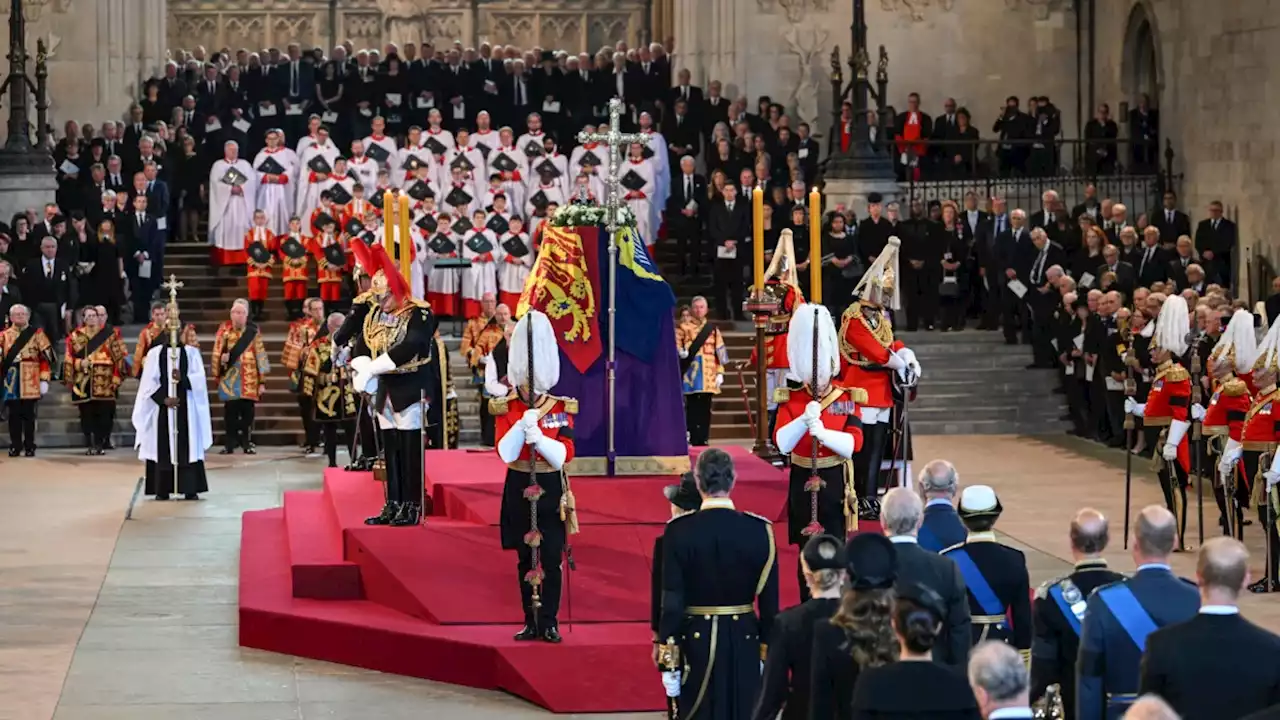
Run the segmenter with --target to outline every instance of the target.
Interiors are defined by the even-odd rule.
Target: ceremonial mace
[[[822,534],[823,528],[818,520],[818,511],[819,493],[825,482],[819,477],[818,464],[819,442],[815,433],[810,431],[811,442],[809,479],[805,484],[805,489],[810,495],[811,520],[801,533],[807,537]],[[821,403],[818,384],[819,354],[819,330],[818,326],[819,314],[816,304],[813,310],[811,373],[810,389],[812,401]]]
[[[1199,545],[1204,545],[1203,471],[1202,465],[1203,455],[1201,447],[1202,433],[1202,423],[1191,416],[1191,439],[1194,456],[1193,461],[1196,483]],[[1200,340],[1203,336],[1203,330],[1193,328],[1187,338],[1192,342],[1191,365],[1191,380],[1192,384],[1191,397],[1192,405],[1199,405],[1203,399],[1201,383],[1202,375],[1202,362],[1200,356]]]
[[[419,461],[421,466],[420,479],[420,500],[418,525],[426,526],[426,465],[425,461],[426,441],[425,429],[427,422],[427,403],[425,387],[420,390],[419,412],[420,410],[419,425]]]
[[[530,540],[531,556],[530,569],[524,578],[532,587],[532,613],[535,633],[540,635],[539,612],[541,605],[540,587],[542,579],[540,556],[541,535],[538,529],[538,502],[543,492],[538,483],[536,466],[538,455],[535,443],[528,443],[529,455],[529,484],[525,491],[525,497],[530,502],[531,518],[531,529],[528,535]],[[527,389],[529,409],[534,409],[535,399],[534,360],[534,318],[530,313],[528,317],[527,332]]]
[[[179,474],[177,422],[177,413],[183,403],[179,397],[181,357],[180,353],[185,353],[185,348],[179,345],[179,312],[177,302],[177,292],[184,284],[176,279],[176,275],[171,275],[169,281],[162,284],[162,288],[169,290],[169,302],[167,308],[167,314],[170,337],[169,360],[170,377],[169,382],[169,396],[178,400],[178,406],[165,409],[166,413],[172,412],[169,423],[170,460],[173,468],[172,487],[172,497],[177,497],[179,485]]]
[[[1126,413],[1123,425],[1126,435],[1124,535],[1123,548],[1128,549],[1129,529],[1130,521],[1133,447],[1135,440],[1135,421],[1132,413]],[[1132,399],[1137,393],[1134,366],[1138,361],[1133,346],[1129,317],[1123,314],[1118,320],[1118,331],[1126,347],[1124,355],[1125,374],[1124,394]]]

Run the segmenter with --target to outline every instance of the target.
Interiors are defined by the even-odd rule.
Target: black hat
[[[867,200],[868,204],[878,204],[883,202],[883,197],[881,193],[876,192],[872,192],[867,195]]]
[[[555,62],[556,60],[555,54],[549,50],[543,50],[540,57],[540,62]]]
[[[695,511],[701,507],[702,498],[696,486],[696,482],[692,472],[688,472],[682,475],[680,484],[666,486],[663,491],[666,498],[671,504],[684,511]]]
[[[805,563],[810,571],[827,570],[842,570],[846,568],[846,560],[843,543],[837,538],[828,534],[819,534],[810,538],[803,548],[802,555]]]
[[[859,533],[849,540],[845,547],[846,568],[849,574],[851,588],[857,590],[884,589],[893,586],[897,576],[897,557],[892,542],[882,535],[875,533]]]
[[[944,600],[935,590],[921,583],[915,582],[910,582],[895,586],[895,591],[898,598],[908,600],[932,613],[939,621],[946,617],[946,608]]]

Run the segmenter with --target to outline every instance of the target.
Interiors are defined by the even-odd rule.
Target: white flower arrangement
[[[551,225],[557,227],[576,227],[607,224],[608,208],[597,205],[587,205],[570,203],[558,208],[551,219]],[[636,219],[630,208],[624,205],[617,209],[617,224],[619,228],[636,227]]]

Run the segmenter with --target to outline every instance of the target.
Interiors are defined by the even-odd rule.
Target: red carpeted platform
[[[674,481],[671,477],[573,478],[582,531],[571,539],[577,570],[571,572],[561,609],[563,644],[517,643],[511,639],[521,620],[514,553],[501,550],[496,526],[505,466],[491,453],[443,451],[427,453],[428,491],[434,499],[436,515],[417,528],[368,527],[362,522],[382,506],[382,487],[368,474],[326,470],[322,492],[286,492],[283,508],[245,513],[241,559],[240,619],[241,645],[468,686],[505,690],[555,712],[612,712],[661,710],[665,705],[649,656],[649,606],[653,543],[671,514],[660,489]],[[786,476],[742,449],[732,448],[741,475],[734,497],[738,507],[781,521],[785,512]],[[794,548],[781,544],[779,560],[783,607],[797,603]],[[785,523],[776,530],[785,543]]]

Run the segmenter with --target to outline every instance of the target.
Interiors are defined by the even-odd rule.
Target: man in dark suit
[[[1138,174],[1153,174],[1158,170],[1160,153],[1159,138],[1159,111],[1150,107],[1150,97],[1145,93],[1140,96],[1136,107],[1129,111],[1128,120],[1129,127],[1128,134],[1131,144],[1131,154],[1133,162],[1133,171]]]
[[[670,156],[670,167],[675,167],[678,163],[680,158],[686,155],[695,157],[699,154],[701,143],[701,133],[696,121],[690,114],[691,104],[682,98],[678,98],[673,101],[672,110],[662,128],[662,133],[667,142]]]
[[[10,309],[15,305],[23,303],[23,298],[17,279],[13,276],[19,271],[6,261],[0,259],[0,318],[8,319]]]
[[[691,75],[688,70],[682,68],[677,74],[677,84],[666,94],[666,107],[673,109],[677,100],[684,100],[687,106],[687,114],[695,120],[699,120],[703,102],[703,92],[701,88],[691,84]]]
[[[955,509],[954,504],[958,490],[958,474],[954,466],[946,460],[935,460],[927,464],[921,472],[919,480],[919,490],[924,502],[923,521],[918,534],[919,543],[921,547],[932,552],[940,552],[949,547],[963,543],[968,533]]]
[[[916,494],[905,488],[900,487],[889,490],[882,499],[880,515],[884,533],[895,545],[898,564],[897,586],[904,587],[920,584],[931,589],[943,599],[946,609],[939,638],[933,649],[933,659],[937,662],[958,667],[966,666],[972,644],[970,612],[965,582],[955,562],[921,547],[917,537],[924,516],[922,500]]]
[[[1163,282],[1169,279],[1168,270],[1168,264],[1172,260],[1160,245],[1161,233],[1153,226],[1149,226],[1143,230],[1142,245],[1135,250],[1138,287],[1149,287],[1156,282]]]
[[[58,206],[54,203],[47,203],[44,207],[44,219],[34,224],[30,229],[28,241],[34,244],[38,244],[44,237],[52,236],[56,238],[60,236],[55,229],[57,222],[57,218],[61,217]]]
[[[156,225],[156,217],[149,212],[146,193],[133,197],[133,212],[127,225],[128,237],[127,252],[125,256],[125,271],[130,284],[133,301],[135,323],[146,323],[151,297],[161,278],[164,249],[163,239]],[[148,277],[141,277],[144,266],[149,269]]]
[[[1009,214],[1010,228],[996,238],[997,255],[1004,265],[1003,269],[1005,290],[1003,303],[1004,315],[1002,323],[1006,344],[1017,344],[1019,327],[1022,331],[1023,344],[1031,344],[1030,316],[1026,303],[1007,286],[1016,279],[1030,291],[1029,274],[1037,252],[1031,241],[1030,230],[1026,226],[1026,213],[1021,209],[1015,209]]]
[[[717,80],[713,80],[708,84],[706,96],[697,112],[703,128],[704,137],[709,138],[716,124],[723,122],[728,123],[730,100],[721,95],[722,84]]]
[[[1233,260],[1237,237],[1237,228],[1234,222],[1223,217],[1223,203],[1215,199],[1208,206],[1209,217],[1199,223],[1195,235],[1195,248],[1199,253],[1209,281],[1233,284],[1235,272]]]
[[[601,97],[602,85],[599,74],[594,68],[592,56],[586,53],[581,53],[575,58],[569,58],[568,69],[565,75],[565,87],[566,100],[571,116],[571,129],[579,129],[588,124],[593,124],[595,120],[594,112],[596,108],[607,104],[608,97]]]
[[[955,154],[956,147],[946,142],[961,139],[957,117],[957,105],[955,99],[950,97],[944,100],[944,113],[937,116],[933,122],[931,139],[939,144],[930,147],[930,161],[928,177],[933,178],[944,178],[948,165],[945,160]]]
[[[58,242],[56,236],[49,235],[40,240],[40,257],[29,260],[22,272],[21,289],[25,304],[33,310],[35,324],[43,329],[52,344],[56,345],[63,336],[63,320],[68,308],[74,305],[69,269],[65,262],[57,260]]]
[[[1075,565],[1071,573],[1045,582],[1037,590],[1033,608],[1035,634],[1033,639],[1031,673],[1031,697],[1033,701],[1042,697],[1050,685],[1058,684],[1067,718],[1075,718],[1075,667],[1080,640],[1080,630],[1087,599],[1096,587],[1123,580],[1123,575],[1110,570],[1106,560],[1101,555],[1109,541],[1108,520],[1099,512],[1090,508],[1079,510],[1071,522],[1069,536]]]
[[[751,252],[750,243],[752,235],[750,203],[739,197],[736,184],[731,180],[724,185],[722,202],[713,202],[708,212],[707,235],[716,252],[714,267],[715,284],[714,288],[717,311],[722,320],[745,319],[742,308],[743,294],[743,266]]]
[[[296,43],[290,43],[287,49],[289,56],[274,68],[274,81],[276,97],[281,100],[277,125],[281,125],[286,134],[288,147],[294,147],[305,133],[307,118],[306,106],[315,100],[316,85],[313,64],[302,60],[300,46]]]
[[[1280,637],[1242,618],[1237,601],[1249,582],[1249,553],[1242,543],[1228,536],[1208,539],[1199,552],[1196,576],[1199,592],[1199,612],[1189,620],[1157,629],[1148,636],[1141,666],[1138,694],[1154,693],[1162,697],[1184,720],[1234,720],[1280,703],[1280,668],[1274,660],[1280,653]]]
[[[512,72],[499,83],[497,103],[502,110],[499,117],[506,117],[504,124],[512,128],[514,137],[519,137],[527,131],[527,119],[529,114],[536,111],[533,98],[534,86],[531,75],[526,71],[523,61],[517,60],[512,63]],[[453,83],[453,77],[447,69],[446,76]]]
[[[1172,190],[1166,190],[1163,195],[1163,208],[1157,213],[1152,213],[1152,224],[1159,230],[1161,238],[1166,242],[1172,242],[1183,236],[1191,236],[1191,223],[1188,215],[1177,209],[1177,196]]]
[[[679,174],[673,179],[666,214],[669,230],[676,240],[682,273],[688,273],[690,268],[696,275],[702,263],[702,220],[708,201],[704,179],[693,171],[695,164],[693,156],[687,155],[679,160]]]
[[[1043,228],[1048,229],[1054,226],[1057,220],[1057,214],[1059,211],[1059,196],[1057,192],[1052,190],[1046,190],[1042,195],[1042,208],[1031,215],[1030,220],[1030,226],[1033,228]]]
[[[206,117],[221,115],[225,94],[225,88],[216,66],[212,64],[207,64],[204,69],[204,75],[196,87],[197,110]]]
[[[1053,311],[1060,303],[1060,295],[1055,284],[1062,276],[1062,265],[1066,260],[1066,255],[1058,244],[1049,239],[1047,231],[1041,227],[1031,231],[1032,242],[1035,252],[1026,280],[1029,290],[1023,299],[1031,311],[1033,363],[1027,368],[1053,368],[1056,356],[1051,343],[1054,333],[1052,319]]]
[[[130,158],[136,153],[139,142],[146,131],[143,121],[143,108],[135,102],[129,109],[130,118],[125,126],[122,137],[122,141],[125,149],[130,154]]]
[[[1077,678],[1076,711],[1079,720],[1100,720],[1121,717],[1139,689],[1139,665],[1150,634],[1158,628],[1182,622],[1196,615],[1200,602],[1199,595],[1193,585],[1173,574],[1168,561],[1177,541],[1177,524],[1172,513],[1162,506],[1152,505],[1146,507],[1137,515],[1130,545],[1137,571],[1131,578],[1100,587],[1088,599],[1082,624],[1080,646],[1076,667]]]
[[[169,218],[172,212],[171,201],[171,192],[168,184],[158,176],[158,167],[153,161],[145,165],[142,173],[145,184],[143,189],[148,201],[148,214],[155,218],[156,228],[159,233],[161,243],[165,243],[169,233]]]
[[[1029,147],[1024,143],[1034,135],[1035,121],[1020,109],[1020,100],[1015,96],[1009,96],[1006,101],[1005,110],[994,123],[992,132],[997,134],[1002,142],[997,152],[1001,176],[1025,173]]]
[[[159,82],[159,99],[164,108],[163,116],[168,118],[173,109],[181,105],[182,100],[188,93],[186,84],[183,79],[179,77],[179,67],[177,63],[171,61],[165,64],[164,76]]]
[[[1007,262],[1003,255],[1007,248],[1001,243],[1007,240],[1010,225],[1006,210],[1006,201],[1001,197],[994,197],[992,201],[992,212],[978,228],[974,236],[974,252],[978,261],[981,279],[985,287],[988,299],[983,308],[983,316],[978,329],[995,330],[1000,327],[1003,310],[1006,278],[1004,272]]]
[[[1179,291],[1186,289],[1189,285],[1187,274],[1188,267],[1197,264],[1193,254],[1192,242],[1189,236],[1184,235],[1180,237],[1177,243],[1175,253],[1168,263],[1167,276]]]
[[[1116,277],[1115,289],[1125,294],[1127,298],[1132,298],[1134,289],[1138,286],[1137,281],[1137,273],[1133,265],[1120,259],[1120,253],[1117,246],[1108,244],[1103,250],[1103,256],[1104,264],[1099,266],[1094,274],[1100,284],[1102,276],[1108,272],[1114,273]]]

